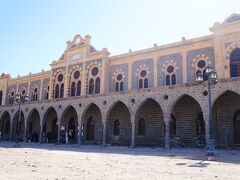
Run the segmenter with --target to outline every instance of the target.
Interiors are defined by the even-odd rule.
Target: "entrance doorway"
[[[89,141],[93,141],[94,139],[94,124],[93,117],[89,117],[88,122],[87,120],[86,135],[86,140]]]

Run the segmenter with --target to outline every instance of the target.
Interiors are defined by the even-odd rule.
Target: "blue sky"
[[[87,0],[1,0],[0,2],[0,41],[0,50],[1,54],[0,59],[0,73],[4,72],[11,74],[12,78],[18,75],[26,75],[30,72],[34,73],[39,72],[43,69],[50,69],[49,64],[54,60],[58,59],[65,49],[67,40],[71,40],[77,34],[84,36],[88,34],[92,36],[92,45],[99,50],[105,47],[114,55],[128,52],[128,49],[137,50],[152,47],[154,43],[161,45],[178,41],[184,36],[188,39],[211,34],[208,28],[212,26],[217,21],[221,22],[233,13],[240,13],[240,0],[203,0],[199,1],[189,0]]]

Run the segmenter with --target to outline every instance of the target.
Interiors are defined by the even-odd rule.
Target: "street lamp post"
[[[207,78],[208,79],[204,79],[204,75],[200,73],[199,72],[196,76],[196,81],[200,84],[207,86],[208,92],[208,99],[209,121],[209,133],[210,139],[209,137],[209,142],[207,142],[207,156],[215,156],[215,149],[213,137],[211,135],[211,131],[213,123],[212,120],[212,111],[211,94],[211,90],[217,82],[217,74],[215,70],[214,70],[212,66],[208,65],[204,68]]]
[[[21,127],[19,125],[21,121],[21,110],[20,112],[21,108],[21,104],[23,104],[29,101],[29,99],[27,95],[17,94],[16,93],[16,97],[15,101],[17,105],[18,103],[18,110],[19,114],[18,119],[16,130],[17,134],[16,142],[16,146],[19,146],[19,141],[20,129]]]

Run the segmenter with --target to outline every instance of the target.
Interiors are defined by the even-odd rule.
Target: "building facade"
[[[29,140],[37,142],[54,143],[65,143],[66,131],[70,143],[87,144],[110,144],[117,145],[179,147],[197,147],[199,139],[203,139],[207,143],[213,138],[217,147],[233,147],[240,144],[240,18],[240,14],[233,14],[221,23],[215,23],[210,29],[211,35],[188,40],[184,38],[180,42],[159,46],[155,44],[152,48],[136,51],[129,50],[126,54],[111,56],[106,47],[99,51],[91,45],[89,34],[84,37],[76,35],[72,41],[67,41],[67,48],[59,59],[51,63],[51,70],[29,75],[21,77],[13,78],[8,74],[2,74],[0,78],[0,120],[1,140],[16,140],[17,134],[21,140]],[[209,64],[214,67],[218,75],[218,82],[212,90],[212,124],[209,120],[208,95],[207,88],[197,84],[195,80],[197,74],[203,74],[204,79],[206,79],[205,67]],[[21,105],[20,123],[18,120],[19,116],[18,107],[15,102],[16,94],[29,95],[30,102]]]

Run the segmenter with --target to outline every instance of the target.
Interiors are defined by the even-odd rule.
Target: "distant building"
[[[58,60],[52,62],[50,71],[46,71],[21,77],[13,78],[7,74],[2,74],[0,78],[0,120],[1,140],[15,140],[18,120],[18,107],[15,103],[16,94],[28,95],[31,101],[21,106],[20,139],[25,140],[31,137],[31,141],[53,142],[64,142],[66,131],[69,131],[69,143],[94,144],[104,144],[177,147],[196,147],[199,138],[204,138],[207,142],[213,137],[217,147],[232,147],[240,144],[240,18],[240,14],[233,14],[222,23],[215,23],[210,29],[214,34],[189,40],[183,37],[182,41],[166,45],[158,46],[155,43],[153,47],[147,49],[136,51],[131,50],[125,54],[111,56],[106,47],[99,51],[94,48],[91,44],[89,35],[83,37],[77,34],[72,41],[68,41],[66,49]],[[212,107],[213,123],[209,127],[208,97],[207,88],[195,83],[196,74],[200,73],[205,74],[204,69],[208,64],[212,65],[218,73],[218,82],[212,91]]]

